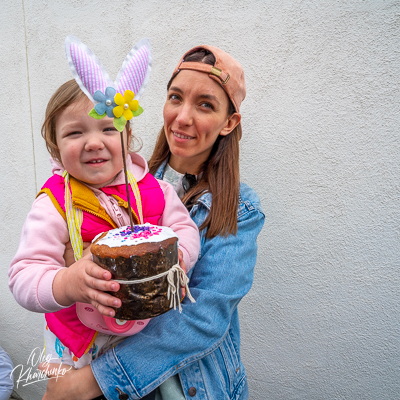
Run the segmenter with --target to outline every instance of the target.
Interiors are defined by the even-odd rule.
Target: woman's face
[[[219,135],[228,135],[240,121],[240,114],[228,115],[229,99],[222,87],[205,73],[191,70],[182,70],[173,80],[169,89],[163,113],[164,119],[164,128],[171,155],[169,162],[172,168],[179,172],[184,173],[198,174],[202,163],[208,159],[212,148]]]

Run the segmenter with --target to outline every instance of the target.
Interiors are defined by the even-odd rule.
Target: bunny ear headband
[[[128,120],[135,116],[139,115],[144,111],[139,105],[138,100],[145,88],[148,82],[151,70],[152,59],[150,42],[146,39],[143,39],[136,44],[127,55],[118,74],[115,83],[111,80],[104,67],[100,61],[90,49],[78,39],[72,36],[67,36],[65,43],[66,56],[74,77],[81,89],[96,106],[88,113],[93,118],[100,119],[107,116],[114,119],[113,124],[118,131],[122,132]]]

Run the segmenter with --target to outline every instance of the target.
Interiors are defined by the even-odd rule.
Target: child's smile
[[[93,108],[92,102],[88,99],[83,99],[69,106],[59,114],[56,120],[56,135],[57,145],[60,153],[62,164],[69,174],[77,179],[97,188],[105,186],[111,183],[119,172],[123,167],[120,133],[115,128],[113,124],[113,119],[106,117],[98,120],[93,118],[88,115],[89,111]],[[127,153],[126,133],[124,137],[125,152]]]

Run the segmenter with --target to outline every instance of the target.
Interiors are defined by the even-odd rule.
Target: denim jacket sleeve
[[[235,358],[240,367],[235,367],[235,372],[241,371],[241,382],[246,379],[239,352],[240,341],[237,306],[241,299],[251,288],[257,253],[257,237],[264,223],[264,218],[258,197],[254,191],[245,184],[241,184],[240,201],[238,212],[238,234],[225,237],[218,236],[212,239],[206,239],[201,231],[201,250],[198,261],[190,272],[190,290],[197,303],[192,304],[184,298],[182,314],[173,310],[152,320],[144,330],[130,337],[102,356],[94,360],[91,365],[95,377],[107,399],[119,399],[119,393],[127,393],[130,399],[139,399],[153,390],[172,375],[179,373],[183,389],[188,399],[187,388],[194,388],[191,380],[200,375],[195,399],[208,399],[243,398],[226,396],[226,390],[236,391],[234,382],[232,385],[231,371],[215,372],[215,365],[217,358],[214,353],[223,346],[227,336],[235,342],[232,347],[236,350]],[[211,195],[207,194],[201,197],[191,210],[191,216],[199,227],[208,214],[211,202]],[[229,385],[223,381],[226,375],[229,379]],[[201,368],[198,362],[203,362]],[[222,364],[229,364],[226,360]],[[229,368],[225,365],[223,369]]]

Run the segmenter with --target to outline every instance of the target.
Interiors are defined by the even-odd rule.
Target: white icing
[[[102,239],[98,240],[96,244],[101,245],[106,245],[111,248],[147,243],[161,242],[172,237],[179,238],[172,229],[168,227],[152,225],[149,222],[142,225],[133,225],[134,231],[132,234],[130,225],[118,228],[108,231],[106,235]],[[134,233],[136,229],[138,232]],[[98,235],[93,241],[95,241]]]

